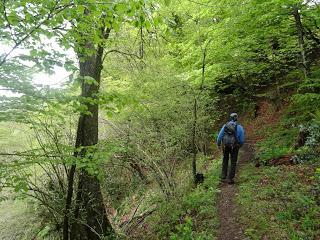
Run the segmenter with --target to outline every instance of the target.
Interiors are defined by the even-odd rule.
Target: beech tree
[[[98,138],[98,123],[99,89],[104,58],[107,53],[107,41],[112,31],[119,31],[121,24],[127,22],[139,27],[150,26],[150,21],[145,18],[146,3],[142,1],[118,1],[112,2],[52,0],[44,1],[18,1],[2,0],[1,5],[1,28],[2,44],[7,44],[8,50],[1,55],[0,65],[2,74],[6,74],[15,67],[18,68],[14,72],[28,68],[28,64],[32,64],[35,69],[51,72],[54,65],[66,65],[70,63],[60,51],[64,49],[73,48],[79,63],[79,79],[81,86],[81,94],[79,100],[81,110],[78,123],[74,157],[79,158],[90,158],[90,148],[97,144]],[[77,160],[67,172],[68,186],[64,216],[63,233],[63,239],[98,239],[103,236],[112,237],[114,232],[106,214],[98,178],[88,173],[85,167],[77,170]],[[6,79],[0,84],[9,90],[26,94],[28,93],[22,89],[22,84],[18,84],[12,79]],[[71,213],[71,204],[74,197],[74,178],[77,171],[79,175],[75,210]],[[19,78],[26,81],[22,83],[28,85],[28,89],[35,89],[29,78]],[[60,49],[48,48],[52,41],[59,43]],[[9,77],[16,78],[13,72]],[[71,218],[73,223],[70,230]]]

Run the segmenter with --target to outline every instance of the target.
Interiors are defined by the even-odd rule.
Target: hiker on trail
[[[219,149],[222,145],[223,155],[223,160],[221,178],[223,182],[227,180],[229,184],[233,184],[235,175],[239,148],[244,144],[244,130],[241,125],[236,122],[238,117],[237,113],[232,113],[230,116],[230,121],[223,126],[220,131],[217,140],[217,142]],[[231,166],[228,174],[228,169],[229,155],[231,158]]]

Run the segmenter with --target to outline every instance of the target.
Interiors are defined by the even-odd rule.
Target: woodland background
[[[222,188],[218,185],[221,155],[215,146],[216,134],[231,112],[237,112],[246,130],[247,142],[255,151],[255,157],[241,167],[236,202],[241,215],[240,221],[247,239],[320,239],[320,161],[319,157],[320,121],[320,3],[316,1],[282,0],[227,0],[167,0],[163,1],[141,0],[98,1],[94,0],[41,0],[25,1],[1,0],[0,7],[0,100],[0,239],[216,239],[219,226],[219,219],[216,199]],[[49,80],[43,77],[43,84],[35,84],[34,76],[40,72],[54,75],[58,65],[70,74],[55,87],[45,84]],[[197,173],[204,173],[204,183],[198,182]]]

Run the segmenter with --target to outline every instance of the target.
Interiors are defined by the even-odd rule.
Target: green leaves
[[[171,0],[164,0],[164,4],[167,6],[169,6],[171,2]]]
[[[115,5],[115,8],[114,6],[115,11],[121,14],[126,13],[128,10],[129,12],[129,7],[131,6],[127,5],[129,4],[123,3],[119,2],[121,3]]]
[[[84,83],[91,85],[99,86],[97,85],[99,85],[98,81],[93,78],[89,76],[84,76],[83,79]]]

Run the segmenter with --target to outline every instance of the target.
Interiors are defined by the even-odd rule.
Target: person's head
[[[230,116],[230,120],[235,121],[237,121],[238,117],[238,114],[236,113],[231,113]]]

